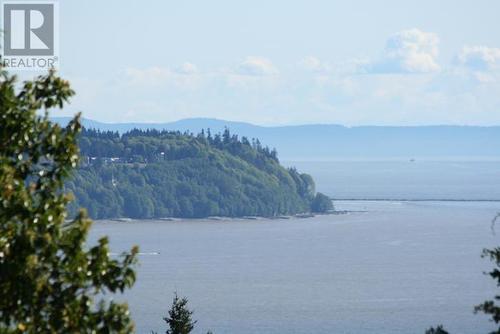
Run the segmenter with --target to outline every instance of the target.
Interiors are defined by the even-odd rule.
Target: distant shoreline
[[[221,216],[217,216],[193,218],[176,217],[154,218],[130,218],[126,217],[116,218],[98,219],[94,219],[94,221],[99,222],[116,222],[123,223],[139,221],[159,221],[163,222],[192,221],[220,221],[220,222],[236,220],[247,221],[270,220],[287,220],[304,219],[313,218],[318,216],[337,215],[342,215],[352,213],[364,212],[366,211],[353,210],[339,210],[326,213],[308,213],[285,216],[277,216],[273,217],[267,216],[249,216],[239,217]]]
[[[258,221],[263,220],[267,221],[274,220],[292,220],[313,218],[318,216],[339,215],[344,215],[352,213],[361,213],[368,212],[365,210],[337,210],[327,213],[307,213],[294,215],[269,217],[270,216],[247,216],[241,217],[219,216],[192,218],[176,217],[154,218],[130,218],[124,217],[118,218],[94,219],[95,222],[113,222],[122,223],[142,221],[173,222],[188,221],[214,221],[221,222],[237,220],[244,221]],[[500,199],[393,199],[387,198],[367,199],[369,198],[361,199],[332,199],[333,202],[432,202],[473,203],[500,203]]]

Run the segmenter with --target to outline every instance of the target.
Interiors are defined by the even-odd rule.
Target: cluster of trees
[[[169,131],[165,130],[161,131],[154,129],[145,130],[135,129],[121,135],[117,132],[88,129],[83,129],[79,144],[82,155],[96,157],[119,157],[128,162],[155,162],[179,159],[195,155],[199,153],[194,146],[189,151],[182,144],[180,148],[175,143],[176,138],[182,136],[194,138],[203,143],[215,148],[227,151],[257,165],[265,165],[268,158],[278,162],[277,151],[261,144],[259,140],[254,138],[250,140],[244,136],[240,138],[236,135],[230,133],[229,129],[225,129],[223,133],[212,134],[210,129],[202,130],[197,136],[189,132]],[[174,140],[171,142],[158,142],[158,138]],[[141,136],[140,140],[134,139]]]
[[[314,182],[310,175],[300,173],[294,168],[286,169],[280,165],[276,151],[262,146],[258,140],[250,140],[233,135],[227,129],[221,134],[212,135],[209,130],[196,134],[151,130],[134,130],[121,135],[117,133],[83,130],[79,142],[83,163],[66,184],[67,190],[72,191],[77,199],[71,208],[85,207],[91,217],[98,219],[122,217],[139,218],[172,217],[197,218],[211,216],[274,216],[310,212],[325,212],[334,208],[327,196],[315,192]]]
[[[36,333],[134,333],[134,326],[126,304],[102,299],[104,295],[123,291],[132,286],[135,280],[135,267],[137,247],[117,258],[109,255],[110,250],[107,238],[101,238],[96,245],[89,244],[86,239],[92,222],[82,210],[72,220],[68,220],[66,207],[72,199],[62,191],[64,182],[78,163],[77,136],[81,126],[77,117],[64,129],[49,121],[48,114],[41,116],[37,114],[39,110],[62,106],[73,94],[68,82],[57,77],[52,73],[20,86],[12,76],[1,72],[0,77],[0,334]]]

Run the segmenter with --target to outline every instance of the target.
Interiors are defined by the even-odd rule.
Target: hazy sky
[[[165,122],[192,117],[210,117],[264,124],[333,123],[350,125],[363,124],[500,124],[500,1],[496,0],[347,1],[282,1],[190,0],[124,1],[60,0],[61,40],[61,74],[72,81],[78,95],[68,109],[56,115],[66,115],[81,109],[85,117],[103,121]]]

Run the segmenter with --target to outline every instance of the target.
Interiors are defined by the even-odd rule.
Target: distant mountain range
[[[434,158],[467,157],[471,158],[486,157],[500,157],[500,126],[483,127],[479,126],[450,126],[446,125],[426,126],[365,126],[347,127],[339,125],[320,124],[291,126],[275,126],[265,127],[247,123],[226,121],[216,119],[194,118],[168,123],[105,123],[87,119],[82,120],[85,127],[94,129],[116,131],[122,133],[135,128],[140,129],[150,129],[199,132],[203,129],[210,129],[212,133],[222,132],[226,127],[233,133],[250,138],[257,138],[265,145],[277,149],[280,159],[286,161],[302,160],[319,161],[341,159],[415,158],[421,157]],[[51,119],[63,125],[69,121],[70,117],[57,117]]]

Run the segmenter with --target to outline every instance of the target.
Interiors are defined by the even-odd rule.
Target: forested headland
[[[66,184],[66,190],[73,192],[76,200],[72,205],[73,212],[82,207],[87,209],[90,216],[97,219],[126,217],[133,218],[159,218],[168,217],[199,218],[213,216],[239,217],[246,216],[261,216],[268,217],[313,212],[324,212],[334,209],[328,196],[315,192],[315,183],[310,175],[300,173],[294,168],[287,169],[280,165],[276,150],[263,146],[257,139],[239,138],[228,130],[212,135],[209,129],[198,134],[152,130],[133,130],[120,135],[116,132],[89,130],[84,129],[79,139],[81,159],[80,166]]]

